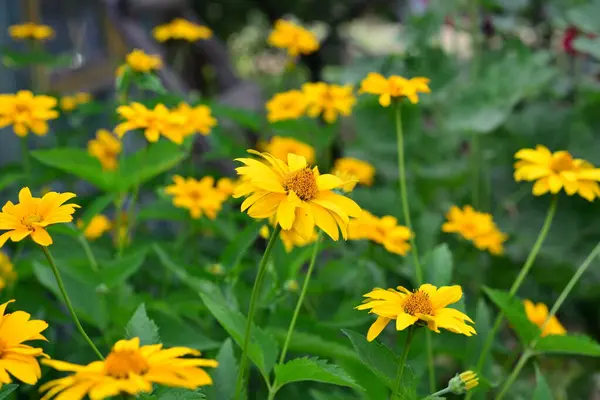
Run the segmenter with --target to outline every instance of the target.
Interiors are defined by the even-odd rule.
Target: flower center
[[[21,220],[22,224],[26,226],[29,230],[33,230],[33,224],[41,222],[42,220],[41,216],[37,215],[38,214],[34,214],[26,217]]]
[[[570,154],[566,153],[553,158],[551,162],[550,167],[555,173],[559,173],[565,171],[569,171],[574,168],[573,164],[573,160]]]
[[[118,379],[124,379],[128,378],[130,374],[143,375],[149,371],[149,365],[146,359],[136,350],[124,350],[122,351],[113,351],[106,357],[104,368],[106,374]]]
[[[202,196],[200,192],[196,191],[190,191],[188,194],[188,195],[192,200],[196,201],[200,200]]]
[[[26,113],[30,112],[30,107],[26,104],[16,104],[15,107],[16,112],[19,113]]]
[[[405,312],[413,316],[417,314],[433,315],[433,306],[430,299],[428,294],[424,292],[417,290],[408,296],[405,302],[403,307]]]
[[[316,179],[313,172],[308,168],[307,168],[290,173],[284,180],[283,185],[287,192],[294,191],[301,200],[307,201],[315,198],[318,191]]]

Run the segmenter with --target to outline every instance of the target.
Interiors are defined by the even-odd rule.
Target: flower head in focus
[[[413,235],[411,231],[407,227],[400,225],[395,217],[388,215],[379,218],[363,209],[361,215],[356,219],[351,221],[349,227],[349,238],[353,240],[361,240],[365,239],[370,240],[383,246],[390,253],[402,255],[406,255],[410,249],[409,241]]]
[[[391,321],[395,320],[396,330],[403,330],[412,325],[417,324],[426,326],[434,332],[439,333],[439,327],[455,333],[471,336],[476,333],[475,329],[466,322],[474,323],[467,315],[453,308],[447,308],[448,305],[459,301],[463,295],[461,287],[457,285],[437,287],[430,284],[423,284],[416,290],[412,292],[400,285],[397,290],[376,288],[364,295],[367,299],[355,309],[362,310],[368,310],[378,316],[377,320],[373,323],[368,332],[367,341],[373,341]]]
[[[204,215],[211,219],[215,219],[217,214],[221,210],[223,202],[228,198],[224,193],[216,189],[214,185],[214,178],[210,177],[205,177],[199,180],[192,178],[184,178],[177,175],[173,177],[174,184],[166,187],[165,192],[173,197],[173,204],[175,207],[184,208],[189,210],[192,218],[197,219]]]
[[[306,83],[302,85],[302,90],[306,98],[308,106],[307,113],[312,119],[321,115],[328,124],[337,121],[338,115],[349,116],[356,101],[352,86],[348,85],[343,86],[321,82],[315,83]]]
[[[449,381],[448,386],[450,392],[454,394],[459,395],[463,394],[479,385],[479,378],[475,372],[469,370],[458,374]]]
[[[513,178],[517,181],[534,181],[533,195],[539,196],[549,192],[555,194],[562,190],[570,196],[576,194],[591,202],[600,195],[600,170],[585,160],[573,158],[569,152],[565,151],[552,152],[544,146],[539,145],[534,149],[521,149],[514,155],[517,160],[514,165],[515,170]]]
[[[4,253],[0,251],[0,294],[5,287],[10,285],[16,280],[17,276],[16,271],[15,273],[14,267],[9,256]]]
[[[160,42],[164,42],[170,40],[186,40],[184,41],[194,42],[198,40],[210,38],[213,34],[212,30],[205,26],[197,24],[181,18],[176,18],[170,22],[158,26],[153,29],[153,37]]]
[[[42,24],[38,24],[31,22],[21,24],[13,25],[9,27],[9,34],[13,39],[20,40],[30,39],[35,40],[43,41],[54,37],[55,33],[53,29],[50,26]]]
[[[197,132],[204,136],[210,135],[211,129],[217,125],[217,121],[211,114],[211,108],[205,105],[199,105],[192,107],[186,103],[182,102],[174,110],[174,112],[183,115],[186,119],[184,123],[188,131],[185,136],[193,134]]]
[[[495,255],[501,255],[504,251],[503,243],[508,239],[508,235],[500,231],[494,222],[491,214],[476,211],[468,205],[461,209],[453,205],[446,215],[447,220],[442,227],[442,232],[458,233],[465,239],[472,242],[479,250],[486,250]]]
[[[89,140],[87,148],[90,155],[98,159],[105,170],[116,170],[118,163],[118,157],[122,150],[122,142],[106,129],[99,129],[96,133],[96,138]]]
[[[368,186],[372,186],[376,169],[369,163],[365,161],[349,157],[338,158],[335,162],[332,173],[338,176],[351,176],[358,180],[358,183]]]
[[[287,163],[280,160],[267,153],[262,153],[252,150],[247,151],[262,158],[265,162],[250,158],[235,159],[244,165],[235,169],[242,178],[234,193],[235,198],[246,197],[241,206],[242,212],[246,210],[252,218],[259,219],[275,217],[276,224],[284,230],[293,231],[307,240],[312,236],[316,225],[337,242],[341,230],[343,238],[347,238],[347,229],[350,218],[357,217],[361,211],[360,207],[351,199],[333,192],[333,189],[341,188],[346,182],[330,174],[321,175],[317,167],[311,169],[304,157],[294,154],[288,154]]]
[[[40,320],[31,320],[31,315],[23,311],[15,311],[11,313],[6,313],[6,309],[9,303],[15,302],[12,300],[0,305],[0,387],[4,384],[8,384],[12,382],[11,375],[18,380],[30,385],[35,385],[41,376],[41,370],[38,362],[37,357],[47,357],[41,348],[36,348],[24,343],[33,340],[48,340],[40,333],[48,327],[47,322]]]
[[[285,120],[292,120],[297,119],[303,116],[307,107],[307,99],[303,92],[299,90],[291,90],[284,92],[275,94],[266,104],[267,116],[268,121],[272,123]]]
[[[92,218],[84,229],[83,233],[86,238],[90,240],[95,240],[97,239],[112,228],[112,224],[109,218],[103,215],[99,214],[92,217]],[[82,220],[78,220],[77,227],[81,229],[84,225]]]
[[[279,19],[274,23],[274,28],[271,32],[267,40],[271,46],[287,50],[290,57],[295,57],[299,55],[308,55],[318,50],[319,44],[317,37],[311,32],[301,26],[290,21]]]
[[[126,55],[126,64],[134,71],[144,73],[152,72],[161,69],[163,64],[161,57],[157,55],[152,55],[146,54],[143,50],[135,49]]]
[[[378,73],[369,73],[365,79],[361,83],[360,93],[366,93],[379,95],[379,102],[381,106],[388,107],[391,103],[392,98],[396,98],[407,97],[411,103],[415,104],[419,102],[418,93],[430,93],[429,82],[429,78],[419,77],[408,79],[395,75],[388,78],[387,79]]]
[[[289,154],[295,154],[304,157],[309,165],[315,161],[315,151],[313,147],[291,137],[273,136],[270,140],[261,147],[266,152],[282,161],[286,162]]]
[[[114,130],[118,137],[122,138],[126,132],[137,129],[143,129],[146,139],[150,142],[157,142],[162,135],[174,142],[179,144],[183,142],[183,138],[188,135],[189,129],[185,124],[187,121],[187,117],[172,111],[162,104],[157,104],[154,109],[148,109],[142,103],[134,102],[129,105],[125,105],[117,107],[117,112],[125,121],[120,123]]]
[[[567,332],[556,316],[552,316],[545,327],[544,324],[549,316],[549,311],[547,306],[543,303],[539,303],[535,304],[531,301],[526,299],[524,302],[524,306],[527,317],[531,322],[537,325],[541,329],[543,325],[544,329],[541,334],[542,337],[549,335],[565,335]]]
[[[212,379],[202,367],[216,368],[218,364],[216,360],[197,358],[201,353],[188,347],[175,347],[164,350],[162,344],[140,346],[140,339],[136,337],[128,340],[119,340],[113,347],[104,361],[95,361],[87,365],[79,365],[57,360],[46,360],[42,363],[60,371],[74,372],[70,375],[48,382],[40,387],[40,392],[46,392],[42,399],[47,400],[54,397],[80,399],[87,394],[91,399],[99,400],[115,396],[124,393],[134,396],[140,393],[152,392],[153,384],[192,389],[212,384]]]
[[[19,203],[15,204],[9,201],[4,205],[0,214],[0,230],[8,230],[0,236],[0,248],[4,245],[9,238],[14,242],[18,242],[29,236],[38,244],[42,246],[48,246],[52,244],[52,239],[46,230],[47,225],[62,223],[67,223],[73,221],[73,214],[79,206],[75,204],[62,204],[77,196],[72,193],[64,193],[50,192],[46,194],[41,198],[32,197],[29,187],[25,187],[20,190],[19,195]]]
[[[54,108],[57,104],[57,100],[53,97],[42,95],[34,95],[31,91],[23,90],[13,94],[0,94],[0,129],[13,124],[13,130],[17,136],[23,137],[27,135],[30,129],[36,135],[43,136],[48,133],[48,125],[47,121],[59,117],[58,113]]]

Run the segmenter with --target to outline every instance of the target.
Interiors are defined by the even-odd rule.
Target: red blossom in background
[[[563,35],[562,42],[562,46],[564,51],[568,54],[572,55],[576,55],[579,53],[574,49],[573,44],[574,40],[578,37],[580,33],[578,29],[573,26],[569,26],[565,31]]]

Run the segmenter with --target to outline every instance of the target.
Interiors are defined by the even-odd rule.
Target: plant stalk
[[[408,329],[406,341],[400,358],[396,376],[396,382],[395,380],[393,399],[400,399],[400,394],[399,396],[400,389],[404,368],[409,351],[410,345],[414,335],[415,327],[411,325]]]

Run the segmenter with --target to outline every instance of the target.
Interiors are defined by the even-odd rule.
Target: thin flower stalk
[[[400,390],[404,368],[408,356],[409,350],[414,334],[415,326],[411,326],[408,330],[405,345],[403,349],[402,354],[400,358],[396,376],[396,379],[394,387],[394,394],[393,399],[400,399]]]

